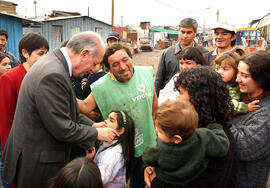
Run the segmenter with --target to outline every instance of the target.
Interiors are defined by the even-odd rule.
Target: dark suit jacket
[[[94,145],[97,138],[97,129],[90,127],[94,123],[85,116],[79,113],[68,70],[67,62],[59,49],[57,49],[45,56],[35,63],[26,75],[22,83],[20,90],[12,128],[6,144],[2,160],[4,163],[4,179],[10,183],[14,180],[18,188],[40,188],[45,187],[49,179],[55,176],[58,171],[70,160],[70,155],[71,143],[86,149]]]

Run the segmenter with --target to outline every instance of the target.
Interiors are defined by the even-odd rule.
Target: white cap
[[[213,28],[212,26],[212,30],[214,30],[218,28],[224,29],[228,31],[230,31],[236,33],[237,33],[235,26],[229,24],[225,22],[218,22],[220,23],[216,23],[214,26]]]

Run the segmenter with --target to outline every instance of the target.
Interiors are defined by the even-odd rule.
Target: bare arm
[[[153,90],[154,94],[153,92],[153,97],[152,112],[153,117],[154,115],[154,114],[158,107],[158,100],[155,87],[154,88],[154,92]]]
[[[97,106],[96,102],[92,93],[84,100],[77,99],[78,106],[80,110],[80,112],[86,115],[87,115],[97,107]]]

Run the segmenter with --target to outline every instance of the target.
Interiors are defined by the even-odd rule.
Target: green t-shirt
[[[120,82],[110,79],[109,73],[100,79],[91,86],[92,92],[96,102],[101,112],[103,119],[106,119],[109,113],[113,110],[124,110],[131,116],[134,121],[135,125],[135,157],[140,157],[142,154],[145,148],[151,144],[156,144],[156,136],[155,134],[152,116],[153,92],[154,91],[153,84],[154,84],[153,77],[153,71],[152,67],[134,67],[134,73],[131,79],[127,82]]]

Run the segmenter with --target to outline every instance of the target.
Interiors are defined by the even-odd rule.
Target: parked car
[[[139,39],[140,47],[141,51],[152,51],[153,49],[153,47],[151,43],[151,42],[152,41],[147,38],[141,38]]]

